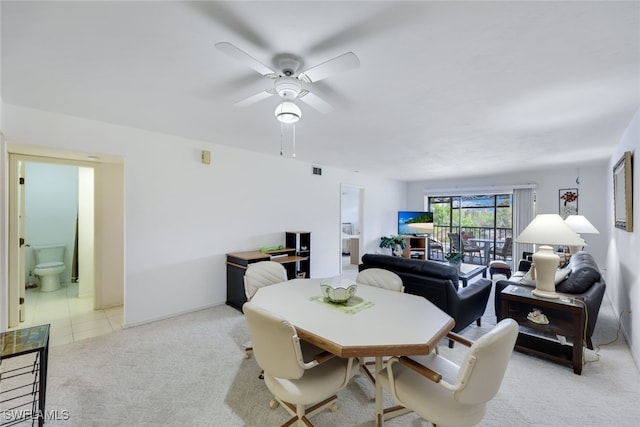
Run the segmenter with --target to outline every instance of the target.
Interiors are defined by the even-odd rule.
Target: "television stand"
[[[427,235],[418,236],[404,235],[403,237],[406,243],[406,247],[403,251],[402,256],[406,258],[425,260],[428,258],[429,242],[429,236]]]

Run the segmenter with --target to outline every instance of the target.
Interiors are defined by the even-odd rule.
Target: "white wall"
[[[65,270],[60,276],[61,282],[71,282],[72,262],[78,210],[78,168],[73,166],[40,163],[36,162],[25,162],[25,240],[30,245],[25,254],[25,278],[29,277],[35,266],[35,255],[32,247],[41,245],[60,244],[65,245],[65,253],[64,258]]]
[[[340,272],[340,204],[341,182],[362,186],[365,190],[364,229],[367,234],[362,236],[365,251],[376,252],[379,235],[394,233],[397,210],[406,208],[406,183],[365,176],[361,174],[324,167],[322,176],[312,176],[310,164],[288,158],[259,154],[213,144],[13,106],[5,104],[5,135],[12,144],[27,144],[119,156],[125,158],[125,285],[124,296],[126,325],[133,325],[225,302],[226,296],[225,253],[255,249],[265,245],[284,244],[284,230],[307,230],[312,232],[312,252],[311,275],[316,277],[335,275]],[[212,151],[212,165],[204,165],[199,162],[202,149]],[[278,140],[274,140],[274,155],[278,150]]]
[[[79,279],[78,292],[78,297],[86,297],[94,295],[94,260],[94,246],[95,242],[94,235],[95,208],[94,179],[94,169],[87,167],[78,167],[78,242],[78,275]]]
[[[116,161],[99,163],[94,169],[94,199],[95,203],[94,232],[94,287],[95,307],[100,308],[105,308],[122,305],[124,301],[124,283],[126,279],[125,266],[125,221],[124,166],[120,158]]]
[[[592,254],[601,268],[606,268],[606,249],[609,233],[606,207],[607,203],[606,199],[607,189],[611,180],[607,161],[577,165],[570,167],[532,171],[524,170],[520,173],[506,174],[498,174],[488,177],[480,177],[461,180],[427,181],[416,182],[409,184],[408,193],[408,201],[409,209],[424,209],[424,193],[430,189],[500,188],[516,185],[536,184],[536,205],[537,213],[559,213],[559,189],[568,188],[578,188],[578,205],[579,213],[585,216],[601,233],[597,235],[586,235],[582,236],[587,242],[588,246],[586,250]],[[580,184],[575,184],[578,176]]]
[[[613,305],[615,311],[618,316],[622,313],[621,322],[623,333],[630,344],[631,350],[637,366],[640,366],[640,276],[638,263],[640,251],[640,162],[640,111],[639,109],[611,156],[608,166],[609,183],[607,189],[607,226],[610,237],[607,243],[607,294]],[[634,154],[633,165],[633,216],[634,232],[628,232],[614,227],[612,168],[627,150]]]

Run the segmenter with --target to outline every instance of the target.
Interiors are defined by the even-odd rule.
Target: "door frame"
[[[361,257],[363,245],[363,236],[365,235],[364,214],[364,193],[365,189],[363,186],[351,184],[341,183],[340,188],[340,221],[338,225],[339,229],[339,246],[338,250],[339,260],[339,270],[341,275],[343,270],[342,261],[342,224],[344,208],[343,203],[343,194],[346,188],[355,189],[358,191],[358,221],[359,225],[358,254],[358,258]]]
[[[125,228],[125,193],[124,158],[105,155],[98,156],[89,153],[66,151],[42,147],[6,143],[5,166],[9,166],[9,159],[13,156],[22,156],[32,160],[37,159],[46,163],[54,163],[93,168],[94,172],[95,217],[94,240],[94,308],[99,309],[120,305],[125,306],[124,290],[125,284],[124,232]],[[0,320],[2,328],[8,327],[8,298],[5,298],[0,311],[7,314]],[[9,213],[15,206],[10,199],[4,210],[6,231],[7,230]],[[10,286],[7,273],[5,285],[0,282],[0,292],[7,296]],[[9,274],[13,266],[14,255],[1,261],[6,264]],[[14,244],[8,240],[7,255],[9,255]]]
[[[24,200],[24,186],[20,181],[24,177],[25,163],[21,158],[9,156],[9,193],[9,206],[8,219],[9,223],[8,230],[8,263],[14,268],[8,268],[8,297],[7,301],[8,327],[17,327],[25,318],[24,304],[25,292],[25,260],[24,221],[25,217],[24,212],[25,205]]]

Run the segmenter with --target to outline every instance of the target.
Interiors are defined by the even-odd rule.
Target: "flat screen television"
[[[426,234],[410,227],[412,223],[433,223],[433,212],[416,211],[398,211],[398,235],[417,235]]]

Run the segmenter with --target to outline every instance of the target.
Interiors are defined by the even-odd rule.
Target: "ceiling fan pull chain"
[[[295,128],[295,124],[292,124],[292,137],[293,141],[292,146],[293,151],[292,158],[295,158],[296,156],[296,143]]]
[[[283,124],[281,121],[280,126],[280,154],[282,157],[283,153]]]

